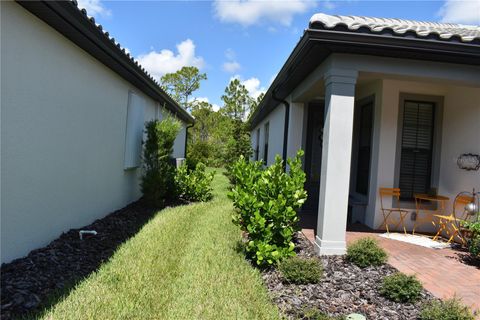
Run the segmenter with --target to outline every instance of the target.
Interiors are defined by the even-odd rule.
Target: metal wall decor
[[[480,155],[476,154],[469,153],[465,153],[465,154],[460,155],[457,160],[457,164],[460,169],[469,170],[467,171],[474,170],[479,170],[480,166]]]

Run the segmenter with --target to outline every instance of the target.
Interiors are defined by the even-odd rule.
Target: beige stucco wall
[[[143,96],[146,101],[145,121],[159,115],[158,104],[60,34],[13,2],[1,2],[1,261],[6,262],[25,255],[31,250],[45,245],[65,231],[83,226],[139,198],[139,169],[124,170],[124,156],[128,94],[131,90]],[[185,133],[184,127],[175,144],[175,156],[183,156]]]
[[[265,137],[265,133],[264,129],[267,122],[269,122],[269,134],[268,149],[267,166],[273,163],[276,155],[282,156],[283,152],[284,131],[285,111],[285,106],[282,104],[280,104],[269,114],[251,131],[251,135],[252,147],[255,148],[256,136],[257,129],[260,128],[260,138],[259,159],[265,159],[264,150]]]

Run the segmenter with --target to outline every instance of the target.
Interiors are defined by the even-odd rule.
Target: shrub
[[[421,284],[414,275],[410,276],[399,272],[392,275],[385,277],[382,284],[380,291],[382,295],[393,301],[398,302],[413,302],[418,299],[423,288]]]
[[[347,260],[353,263],[362,268],[370,266],[376,266],[384,264],[387,260],[387,253],[380,247],[375,239],[367,237],[358,240],[352,244],[347,248]]]
[[[237,210],[233,216],[233,221],[244,231],[248,234],[248,241],[246,247],[247,256],[260,266],[266,266],[271,265],[287,257],[294,255],[294,245],[292,241],[294,234],[297,229],[298,216],[296,210],[300,208],[306,199],[306,194],[304,190],[305,174],[302,170],[301,157],[304,151],[299,151],[294,159],[289,159],[288,164],[290,168],[289,172],[284,171],[283,161],[277,156],[274,164],[262,171],[260,162],[250,163],[243,158],[234,163],[231,171],[234,177],[235,185],[229,195]]]
[[[305,259],[297,257],[291,257],[284,260],[279,263],[278,267],[283,277],[288,281],[292,283],[298,284],[302,284],[315,283],[319,282],[322,276],[323,272],[323,268],[320,262],[316,258]]]
[[[422,320],[474,320],[475,318],[469,308],[463,305],[460,300],[456,298],[453,298],[445,301],[441,301],[433,300],[425,304],[421,310],[419,318]]]
[[[179,122],[171,118],[167,118],[161,121],[156,120],[148,121],[145,125],[146,140],[144,145],[143,154],[143,174],[141,180],[141,189],[146,201],[153,205],[159,206],[163,206],[166,200],[172,200],[176,198],[176,192],[174,180],[175,174],[175,167],[172,165],[171,156],[175,139],[181,127]]]
[[[239,158],[243,157],[247,159],[253,154],[253,150],[251,146],[250,134],[248,129],[248,125],[239,120],[233,120],[230,136],[225,146],[224,161],[226,169],[225,175],[227,176],[232,184],[234,184],[234,174],[232,170],[232,167]]]
[[[213,158],[213,147],[211,143],[207,141],[197,140],[199,141],[191,141],[188,145],[188,151],[187,156],[188,162],[192,169],[195,169],[196,165],[201,162],[206,165],[210,165],[210,159]]]
[[[175,177],[175,181],[179,195],[183,199],[189,201],[207,201],[211,199],[213,189],[211,185],[215,172],[207,174],[205,165],[202,163],[198,163],[194,170],[189,170],[187,165],[183,165],[177,169],[177,172]]]
[[[477,220],[473,222],[465,222],[461,225],[464,227],[470,232],[470,236],[467,242],[467,246],[470,253],[471,257],[476,259],[480,258],[480,221],[478,217]]]

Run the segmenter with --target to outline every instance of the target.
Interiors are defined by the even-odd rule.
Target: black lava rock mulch
[[[262,275],[273,300],[288,319],[300,319],[305,310],[315,309],[332,316],[345,316],[351,313],[359,313],[365,315],[368,320],[380,319],[384,320],[417,319],[422,303],[435,298],[428,292],[424,290],[419,301],[415,303],[398,303],[390,301],[379,294],[379,289],[384,277],[398,271],[389,265],[385,265],[378,267],[370,267],[362,269],[350,263],[342,256],[317,256],[311,244],[300,232],[296,239],[297,252],[299,256],[308,257],[317,257],[324,265],[324,274],[322,279],[318,284],[298,285],[287,283],[276,269],[264,270]]]
[[[10,319],[40,310],[51,298],[67,292],[78,282],[100,267],[99,266],[110,258],[118,246],[137,233],[146,222],[157,212],[158,208],[149,207],[138,201],[112,213],[107,216],[79,229],[72,229],[65,233],[45,247],[32,251],[26,257],[15,260],[7,264],[1,264],[1,319]],[[85,235],[82,241],[79,237],[79,230],[95,230],[98,234],[94,236]]]

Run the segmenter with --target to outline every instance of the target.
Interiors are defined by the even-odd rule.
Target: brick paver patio
[[[460,258],[463,253],[450,248],[444,249],[432,249],[399,241],[379,237],[378,233],[366,232],[349,232],[347,234],[347,243],[363,237],[370,236],[378,239],[379,243],[389,254],[389,263],[400,271],[409,274],[416,274],[419,279],[423,284],[425,288],[438,298],[449,298],[455,295],[462,299],[463,303],[472,307],[472,309],[480,311],[480,269],[474,266],[468,265],[460,261]],[[301,229],[307,238],[313,243],[315,238],[314,229]]]

